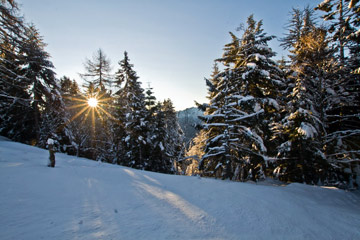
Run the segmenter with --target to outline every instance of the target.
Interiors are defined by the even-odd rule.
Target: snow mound
[[[360,197],[358,192],[347,192],[337,189],[330,189],[299,184],[291,184],[286,186],[231,182],[211,179],[160,174],[106,164],[56,153],[56,168],[47,168],[48,151],[0,139],[0,239],[158,239],[360,239]]]

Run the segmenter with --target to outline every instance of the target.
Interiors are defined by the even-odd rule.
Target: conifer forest
[[[85,60],[83,69],[78,69],[79,79],[71,79],[66,76],[57,77],[50,55],[46,50],[45,39],[34,24],[28,24],[15,0],[0,0],[0,134],[12,140],[47,149],[47,141],[50,137],[55,143],[56,151],[104,162],[145,170],[171,174],[196,175],[234,181],[260,181],[270,178],[289,183],[294,182],[341,187],[347,189],[357,189],[360,182],[360,2],[356,0],[323,0],[315,9],[308,7],[289,9],[289,17],[284,36],[273,36],[265,30],[260,16],[250,15],[238,31],[229,33],[229,41],[223,48],[222,55],[214,60],[212,74],[205,78],[207,89],[207,103],[195,103],[203,112],[198,123],[196,136],[186,143],[172,100],[157,101],[150,85],[144,86],[131,60],[131,52],[124,52],[122,59],[117,59],[112,69],[110,60],[102,49],[89,49],[93,57]],[[279,59],[268,43],[275,38],[279,39],[288,57]]]

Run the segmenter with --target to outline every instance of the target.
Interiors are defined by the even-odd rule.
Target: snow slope
[[[259,185],[193,177],[167,175],[135,170],[128,168],[100,163],[56,153],[56,165],[54,169],[46,167],[48,151],[0,139],[0,239],[135,239],[327,239],[360,239],[360,193],[296,184],[281,186]]]

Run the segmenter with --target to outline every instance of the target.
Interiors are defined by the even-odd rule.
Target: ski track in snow
[[[54,169],[46,167],[49,152],[41,149],[0,139],[0,239],[163,239],[360,239],[360,192],[346,192],[342,190],[295,184],[284,186],[259,185],[193,177],[166,175],[106,164],[56,153],[56,165]]]

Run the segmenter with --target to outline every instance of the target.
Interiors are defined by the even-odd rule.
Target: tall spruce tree
[[[119,62],[120,67],[116,74],[116,82],[117,86],[122,86],[118,93],[120,115],[123,115],[124,127],[124,136],[122,140],[125,144],[124,149],[126,154],[119,161],[120,164],[140,169],[144,169],[148,164],[148,159],[146,153],[147,145],[149,144],[147,140],[148,132],[147,124],[146,120],[147,110],[145,106],[145,99],[144,90],[141,86],[136,73],[133,69],[133,65],[130,62],[127,52],[124,53],[124,59]]]
[[[161,149],[164,156],[163,161],[163,169],[167,172],[173,173],[175,171],[174,167],[175,163],[184,153],[184,135],[178,121],[177,115],[172,102],[170,99],[168,99],[163,101],[161,111],[163,114],[164,123],[163,127],[165,131],[165,135],[162,142],[163,148]],[[162,127],[159,125],[159,130]]]
[[[69,134],[69,143],[64,150],[66,153],[80,157],[82,155],[80,154],[84,141],[83,141],[88,136],[83,132],[84,126],[76,115],[79,113],[79,110],[74,107],[79,105],[78,99],[80,98],[80,90],[78,85],[76,81],[69,78],[64,75],[60,80],[61,93],[65,106],[65,110],[69,117],[67,122],[65,131]]]
[[[280,45],[285,49],[293,49],[294,45],[299,42],[300,38],[304,35],[312,31],[312,29],[315,25],[315,22],[314,11],[308,6],[301,10],[298,8],[293,8],[291,12],[290,11],[291,18],[287,24],[286,26],[286,30],[288,31],[285,35],[285,37],[280,39],[281,43]]]
[[[64,104],[60,92],[60,87],[53,71],[53,66],[50,60],[50,56],[45,50],[46,45],[35,27],[35,26],[24,23],[22,18],[18,17],[18,9],[15,1],[7,1],[3,0],[0,7],[1,35],[0,44],[1,48],[0,69],[0,87],[2,100],[0,113],[1,119],[0,125],[1,133],[15,140],[30,142],[39,146],[44,147],[47,139],[50,136],[56,139],[60,145],[64,145],[67,140],[66,133],[64,129],[67,118],[64,108]]]
[[[45,50],[46,43],[45,45],[42,39],[38,32],[34,26],[30,26],[25,33],[27,37],[22,51],[25,57],[25,62],[28,63],[22,69],[23,75],[29,84],[28,86],[30,90],[32,101],[33,118],[37,142],[41,146],[45,146],[48,135],[52,134],[55,135],[55,130],[61,127],[66,121],[64,106],[60,92],[60,87],[54,73],[53,69],[54,67],[51,61],[49,60],[50,56]],[[48,121],[53,122],[50,124],[55,124],[50,131],[49,127],[44,127],[43,131],[39,130],[44,126],[40,125],[49,125]],[[45,109],[46,113],[46,122],[42,117],[41,109]],[[55,107],[58,110],[50,109],[53,102]],[[44,131],[46,129],[51,132]],[[54,111],[56,113],[49,113]]]
[[[251,14],[247,21],[247,26],[242,37],[238,38],[231,32],[232,42],[226,45],[224,55],[218,61],[223,63],[226,68],[220,73],[216,75],[212,81],[207,81],[212,98],[206,112],[211,114],[204,116],[206,135],[205,153],[198,167],[207,174],[236,180],[257,179],[264,176],[264,168],[268,159],[268,149],[271,145],[271,132],[268,126],[275,120],[278,108],[277,93],[278,88],[283,85],[282,71],[277,66],[276,62],[271,59],[275,54],[268,46],[268,42],[274,37],[264,33],[262,27],[262,21],[256,22]]]
[[[343,65],[345,64],[345,51],[347,46],[349,42],[347,36],[349,36],[354,30],[351,24],[351,9],[345,5],[350,4],[350,6],[354,8],[357,3],[354,3],[357,1],[345,0],[325,0],[314,9],[326,12],[322,17],[325,21],[329,21],[330,23],[328,30],[332,35],[333,40],[337,43],[336,45],[338,49],[340,64]]]
[[[26,90],[29,84],[27,80],[23,75],[22,66],[26,64],[22,50],[26,40],[25,32],[27,27],[23,20],[19,15],[19,10],[15,1],[9,0],[2,0],[0,6],[0,133],[16,141],[28,142],[32,139],[35,139],[36,134],[33,127],[33,118],[30,95]]]
[[[359,123],[360,95],[359,93],[360,85],[358,72],[360,68],[359,53],[360,46],[359,27],[360,23],[359,18],[360,6],[358,1],[344,0],[334,0],[330,1],[323,1],[316,9],[326,12],[322,19],[330,23],[329,28],[334,44],[338,50],[337,58],[340,64],[338,71],[338,76],[335,82],[336,86],[335,91],[339,101],[328,110],[328,125],[327,152],[329,161],[347,175],[345,178],[351,188],[354,179],[359,186],[360,182],[360,167],[359,163],[360,135]]]
[[[125,164],[124,156],[126,156],[125,146],[123,141],[126,137],[125,126],[126,120],[125,122],[126,112],[126,99],[124,99],[124,95],[122,93],[122,87],[123,82],[121,78],[123,74],[120,68],[119,71],[115,74],[114,87],[119,90],[115,92],[113,96],[113,107],[111,112],[113,116],[110,133],[113,135],[112,141],[111,152],[114,154],[113,159],[113,163],[120,164]]]
[[[73,141],[72,144],[75,148],[76,156],[81,156],[93,159],[94,157],[92,146],[93,137],[92,132],[92,123],[90,117],[90,109],[84,105],[88,104],[83,102],[87,100],[77,87],[77,84],[74,82],[68,93],[66,91],[64,94],[67,110],[70,114],[71,118],[67,124],[73,137]],[[91,94],[94,90],[93,84],[89,82],[89,87],[87,90],[86,94]]]
[[[278,157],[284,159],[277,162],[279,165],[275,172],[283,180],[288,181],[305,182],[309,184],[315,184],[320,181],[323,182],[329,179],[330,166],[327,161],[324,150],[327,133],[327,117],[326,112],[331,105],[331,101],[335,98],[332,82],[334,81],[334,51],[329,47],[329,43],[324,29],[313,27],[311,31],[303,33],[298,41],[294,43],[291,57],[292,61],[292,75],[295,85],[288,97],[288,114],[282,121],[281,131],[286,137],[286,141],[281,144],[278,149],[279,150]]]

